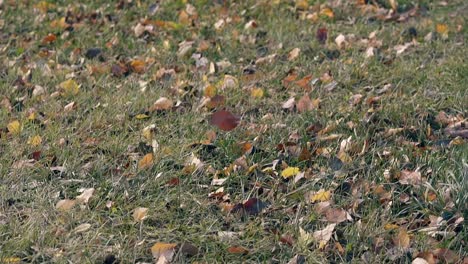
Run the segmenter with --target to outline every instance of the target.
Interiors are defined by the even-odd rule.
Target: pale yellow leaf
[[[19,135],[22,129],[20,122],[17,120],[13,120],[15,121],[10,122],[7,126],[8,131],[13,135]]]
[[[35,147],[41,145],[42,141],[42,138],[38,135],[37,135],[33,137],[28,140],[28,144]]]
[[[75,206],[76,202],[75,200],[65,199],[64,200],[60,200],[56,205],[56,209],[63,211],[67,211],[71,209]]]
[[[77,233],[81,233],[87,231],[91,226],[91,224],[87,223],[83,223],[85,224],[82,224],[76,227],[73,231],[73,232]]]
[[[296,175],[300,172],[300,169],[297,167],[289,167],[285,169],[281,172],[281,176],[284,178],[288,178]]]
[[[133,219],[138,222],[142,221],[143,220],[147,217],[148,208],[139,207],[135,209],[133,213]]]
[[[254,98],[262,98],[264,96],[264,92],[263,89],[259,88],[253,88],[251,91],[251,96]]]
[[[79,90],[79,86],[74,80],[70,79],[60,83],[59,87],[62,88],[65,95],[74,95],[78,94]]]

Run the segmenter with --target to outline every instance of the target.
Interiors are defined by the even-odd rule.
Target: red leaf
[[[225,131],[229,131],[234,129],[239,124],[240,118],[225,110],[221,110],[216,112],[211,116],[210,124],[216,126],[220,129]]]
[[[324,28],[319,28],[316,33],[316,37],[319,43],[321,44],[325,44],[327,39],[327,34],[328,30],[327,29],[323,27]]]

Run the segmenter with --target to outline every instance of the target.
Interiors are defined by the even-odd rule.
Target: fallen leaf
[[[175,253],[175,250],[177,246],[177,244],[169,243],[161,243],[159,242],[154,244],[151,248],[151,252],[153,256],[158,262],[159,263],[170,263]]]
[[[319,243],[319,249],[323,249],[331,238],[332,235],[336,224],[330,224],[323,229],[318,231],[315,231],[313,234],[314,239],[316,239]]]
[[[145,62],[141,60],[133,60],[130,62],[130,66],[133,72],[140,73],[144,73],[145,69]]]
[[[89,228],[90,230],[91,224],[87,223],[83,223],[85,224],[82,224],[76,227],[73,231],[75,233],[81,233],[87,231]]]
[[[295,104],[295,99],[296,98],[292,97],[290,98],[286,101],[282,103],[282,108],[285,109],[292,110],[294,108]]]
[[[312,195],[310,199],[312,203],[317,202],[324,202],[330,200],[331,196],[331,192],[329,191],[325,191],[324,189],[320,189],[319,191]]]
[[[404,185],[409,185],[418,186],[422,184],[421,173],[418,171],[414,171],[404,170],[400,172],[399,182]]]
[[[49,44],[55,42],[57,38],[56,35],[52,34],[48,34],[47,36],[43,38],[42,43],[45,44]]]
[[[37,135],[33,137],[28,140],[28,144],[35,147],[41,145],[42,141],[42,138],[38,135]]]
[[[249,199],[243,203],[243,208],[245,212],[249,215],[256,215],[262,212],[263,209],[267,207],[267,204],[257,198],[251,198]]]
[[[93,195],[94,191],[94,188],[89,188],[85,189],[82,189],[80,190],[81,194],[76,197],[76,201],[85,204],[87,204],[89,200]]]
[[[147,216],[148,208],[139,207],[135,209],[134,210],[133,215],[133,219],[138,222],[140,222],[144,220]]]
[[[232,246],[227,249],[229,253],[234,254],[248,254],[249,252],[249,250],[243,247],[239,246]]]
[[[147,153],[138,163],[138,168],[141,169],[145,169],[151,167],[153,164],[154,157],[152,153]]]
[[[64,90],[63,91],[65,95],[77,95],[79,91],[79,86],[73,79],[69,79],[59,84],[59,87]]]
[[[430,263],[423,258],[419,258],[419,257],[415,259],[410,263],[413,264],[428,264]]]
[[[64,200],[60,200],[56,205],[56,209],[63,211],[67,211],[71,209],[75,206],[76,202],[75,200],[65,199]]]
[[[348,214],[345,210],[337,208],[331,208],[326,211],[326,218],[328,222],[336,223],[340,223],[345,221],[348,220]]]
[[[335,39],[335,42],[338,47],[339,49],[340,47],[340,49],[345,47],[346,42],[346,38],[343,34],[339,34]]]
[[[320,99],[317,99],[311,100],[308,94],[304,94],[304,96],[300,98],[296,105],[298,111],[302,113],[302,112],[306,112],[311,111],[319,107]]]
[[[82,189],[79,191],[83,192],[78,196],[76,197],[76,201],[85,204],[87,204],[89,200],[92,196],[95,190],[94,188],[85,188],[87,189]]]
[[[322,28],[318,28],[316,34],[316,38],[321,45],[322,43],[322,45],[326,43],[328,35],[328,31],[327,28],[323,27]]]
[[[20,122],[17,120],[11,121],[13,122],[8,123],[7,128],[10,134],[15,135],[21,134],[20,133],[22,129]]]
[[[331,19],[335,18],[334,17],[334,13],[332,9],[327,7],[322,9],[321,9],[319,14],[322,15],[326,16]]]
[[[299,55],[301,51],[301,49],[299,48],[295,48],[289,52],[288,56],[288,60],[291,61],[296,59]]]
[[[263,97],[264,93],[263,89],[259,88],[253,88],[251,91],[251,95],[253,98],[257,98],[258,99]]]
[[[298,174],[299,172],[300,174],[300,169],[297,167],[289,167],[285,169],[281,172],[281,176],[286,179],[287,178],[293,177],[294,176]]]
[[[212,115],[210,120],[210,124],[216,126],[220,129],[224,131],[230,131],[237,127],[238,123],[239,125],[240,118],[225,110],[221,110],[216,112]]]
[[[447,25],[446,24],[438,23],[436,26],[436,32],[441,35],[443,39],[447,39],[448,38],[448,34],[449,30]]]
[[[150,113],[151,112],[162,110],[168,110],[172,108],[173,106],[173,101],[165,97],[160,97],[149,109]]]
[[[405,249],[409,248],[410,242],[410,238],[408,234],[405,229],[401,228],[400,228],[399,232],[394,236],[393,241],[394,245],[397,247]]]

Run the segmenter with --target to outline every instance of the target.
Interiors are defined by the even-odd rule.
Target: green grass
[[[135,1],[121,9],[107,1],[59,1],[42,13],[32,1],[5,1],[0,9],[3,25],[0,35],[0,124],[0,262],[16,257],[25,263],[102,263],[106,256],[113,255],[122,263],[152,262],[151,246],[156,242],[192,244],[199,249],[199,255],[188,257],[179,252],[173,260],[177,263],[286,263],[297,254],[305,256],[307,263],[380,263],[392,261],[409,264],[420,252],[446,247],[463,259],[466,255],[467,230],[463,222],[453,236],[433,238],[419,230],[429,224],[429,216],[443,216],[449,219],[466,218],[468,154],[466,138],[458,143],[444,133],[444,126],[434,121],[439,111],[466,121],[468,96],[466,86],[468,82],[466,4],[457,0],[443,6],[431,1],[399,1],[402,13],[419,2],[421,13],[403,23],[374,19],[347,0],[334,9],[335,19],[321,17],[315,22],[300,19],[301,13],[290,0],[276,6],[268,1],[234,1],[225,8],[216,1],[191,1],[199,15],[194,24],[175,29],[155,27],[153,34],[136,37],[133,29],[142,18],[178,22],[178,13],[186,8],[183,1],[162,1],[155,16],[148,13],[149,4],[144,1]],[[351,213],[354,221],[339,223],[325,249],[318,249],[317,243],[301,246],[299,228],[311,233],[324,228],[328,224],[304,196],[319,189],[332,190],[331,202]],[[242,117],[241,125],[228,133],[208,124],[213,110],[199,107],[207,81],[220,89],[225,73],[238,79],[238,86],[217,91],[226,98],[225,108]],[[331,91],[325,91],[320,80],[308,94],[321,100],[319,108],[305,113],[283,110],[280,105],[290,97],[298,99],[306,92],[298,86],[284,87],[282,82],[291,69],[295,69],[299,79],[309,74],[318,79],[328,71],[339,84]],[[251,216],[222,212],[218,201],[207,196],[221,186],[211,186],[212,171],[218,171],[220,178],[228,178],[223,187],[233,205],[255,196],[269,205],[261,214]],[[232,65],[213,74],[195,70],[195,60],[190,58],[202,39],[210,42],[210,48],[202,53],[210,62],[228,60]],[[297,183],[282,179],[280,164],[276,168],[277,176],[266,173],[260,169],[277,159],[308,172],[311,176]],[[408,253],[392,260],[394,230],[385,230],[385,224],[396,224],[407,230],[411,238]],[[114,77],[108,68],[118,61],[154,59],[141,74],[131,72],[128,76]],[[152,150],[141,130],[152,123],[156,126],[154,135],[159,145],[153,166],[144,170],[137,169],[137,161]],[[427,182],[418,188],[383,177],[387,169],[394,177],[399,171],[420,169]],[[63,212],[54,208],[59,200],[76,198],[79,188],[96,188],[88,204]],[[334,169],[341,141],[349,137],[361,150],[366,141],[369,147],[361,155],[351,154],[351,161]],[[234,171],[227,175],[220,173],[242,156],[242,142],[252,142],[257,152],[245,155],[248,166],[257,164],[258,168],[249,173],[244,170]],[[286,144],[293,133],[300,135],[297,146],[310,149],[311,157],[305,160],[278,150],[278,143]],[[137,119],[160,97],[167,97],[182,104],[174,110],[150,113],[147,119]],[[319,124],[325,127],[334,123],[336,127],[330,134],[340,134],[337,139],[322,142],[306,130],[310,125]],[[79,94],[70,96],[52,96],[61,82],[71,78],[80,85]],[[276,53],[274,62],[255,66],[256,81],[248,81],[242,70],[258,58]],[[374,31],[381,44],[372,58],[364,58],[366,46],[358,42]],[[192,153],[205,163],[204,170],[187,174],[183,168]],[[66,16],[69,9],[74,25],[73,31],[51,27],[51,22]],[[409,28],[415,28],[417,43],[397,57],[393,47],[412,41],[407,32]],[[354,34],[356,41],[339,51],[334,41],[339,34]],[[194,48],[185,56],[177,57],[178,44],[185,40],[195,40]],[[214,148],[191,145],[206,139],[209,129],[217,132]],[[131,215],[136,207],[149,207],[148,215],[141,225]],[[154,78],[160,68],[177,70],[175,77],[167,81]],[[85,51],[93,47],[102,48],[103,60],[84,58]],[[41,157],[31,165],[15,169],[14,164],[31,158],[34,151],[41,151]],[[315,39],[318,27],[328,28],[328,42],[323,46]],[[23,128],[19,135],[8,133],[7,124],[18,119]],[[217,31],[213,26],[224,13],[234,21]],[[391,196],[382,204],[374,191],[381,184]],[[252,84],[265,90],[263,98],[252,98],[249,89]],[[239,245],[250,250],[246,255],[230,254],[227,248]],[[449,27],[448,38],[444,39],[435,29],[438,22]],[[406,128],[402,133],[388,137],[382,135],[388,128]],[[289,51],[297,47],[301,49],[300,57],[292,61],[287,60]],[[363,94],[362,102],[354,107],[348,103],[353,94]],[[226,241],[217,234],[221,231],[237,232],[238,236]],[[91,228],[81,234],[72,231],[83,222],[91,224]],[[41,42],[48,33],[57,34],[57,40],[46,45]],[[26,142],[35,135],[41,135],[42,143],[36,147]],[[283,244],[279,238],[287,233],[294,239],[292,245]],[[259,26],[246,31],[244,24],[254,18]],[[239,35],[257,38],[255,43],[239,42]],[[365,101],[374,96],[380,96],[379,103],[373,107]],[[351,194],[342,193],[336,187],[351,184]],[[377,91],[388,83],[393,85],[390,91],[379,95]],[[43,96],[32,95],[35,85],[45,89]],[[428,201],[424,198],[431,189],[437,194],[435,200]],[[65,172],[50,172],[53,166],[66,166]],[[77,107],[66,113],[64,106],[74,101]],[[180,182],[175,186],[167,185],[168,180],[177,177]],[[92,66],[103,69],[104,73],[89,73]],[[340,254],[334,247],[337,241],[346,251]],[[97,8],[99,12],[95,23],[89,18]],[[36,121],[27,120],[30,112],[36,112]],[[431,31],[434,37],[431,42],[423,39]],[[409,202],[401,202],[402,193],[409,196]],[[26,85],[17,85],[18,77],[26,80]],[[327,58],[337,50],[340,55],[334,59]],[[326,148],[331,155],[315,154]],[[148,82],[143,93],[139,81]],[[105,46],[115,38],[119,40],[111,47]],[[402,141],[420,143],[417,148]],[[39,54],[49,49],[49,57]],[[309,1],[312,14],[315,1]]]

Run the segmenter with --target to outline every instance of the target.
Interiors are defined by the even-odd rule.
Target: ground
[[[467,119],[468,48],[466,44],[468,7],[465,1],[394,0],[316,1],[178,1],[6,1],[0,1],[0,263],[8,263],[260,263],[462,263],[466,263],[468,175]]]

